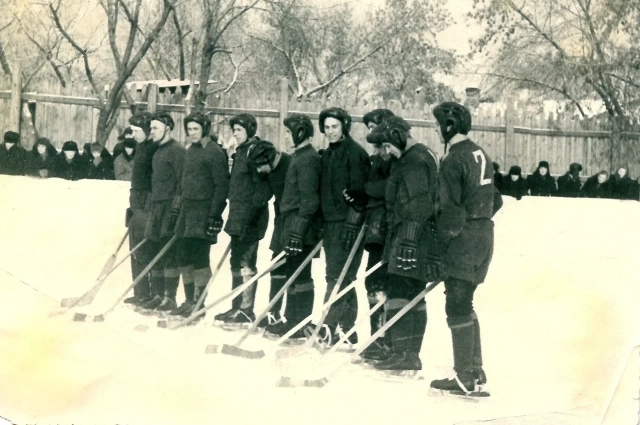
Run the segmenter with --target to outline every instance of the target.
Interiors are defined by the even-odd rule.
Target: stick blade
[[[78,321],[78,322],[87,320],[86,319],[87,315],[83,313],[75,313],[73,317],[73,321]]]
[[[218,346],[216,345],[208,345],[205,350],[205,354],[216,354],[218,351]]]
[[[157,323],[157,327],[161,328],[166,329],[168,325],[168,321],[166,320],[159,320]]]
[[[105,319],[103,314],[99,314],[94,317],[93,322],[104,322]]]
[[[255,352],[247,350],[242,349],[234,345],[223,344],[221,351],[221,353],[233,356],[238,357],[249,359],[258,359],[262,357],[259,352]]]
[[[61,300],[61,307],[65,308],[69,308],[75,305],[80,299],[79,297],[68,297],[70,298],[65,298]]]
[[[142,324],[138,324],[134,329],[134,331],[141,332],[146,332],[148,330],[148,326]]]

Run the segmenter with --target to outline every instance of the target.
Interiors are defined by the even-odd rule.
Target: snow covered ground
[[[212,314],[200,325],[174,332],[155,327],[156,318],[143,317],[121,305],[102,323],[72,322],[72,314],[49,318],[64,297],[78,296],[88,289],[125,232],[123,215],[128,202],[128,182],[40,180],[0,175],[0,415],[15,423],[60,424],[326,424],[331,423],[472,424],[489,421],[496,424],[563,424],[636,423],[638,419],[638,350],[631,351],[638,343],[640,287],[638,283],[640,226],[640,203],[608,200],[509,198],[496,218],[496,248],[488,279],[476,293],[476,308],[481,322],[485,365],[492,397],[475,403],[429,395],[428,381],[450,374],[453,356],[445,317],[442,285],[427,296],[429,320],[422,354],[425,381],[398,384],[377,380],[354,364],[344,368],[323,388],[275,388],[277,377],[294,371],[274,361],[272,343],[258,336],[251,336],[242,347],[254,350],[264,348],[268,355],[259,361],[205,353],[207,344],[233,343],[240,335],[211,327]],[[96,315],[107,309],[131,282],[128,260],[110,277],[94,303],[78,310]],[[216,282],[210,301],[230,289],[230,272],[226,264]],[[320,294],[324,290],[322,258],[314,262],[314,275]],[[268,278],[259,285],[257,311],[267,303]],[[225,235],[212,250],[212,263],[216,263],[229,239]],[[260,246],[259,265],[263,267],[272,258],[266,241]],[[140,323],[149,326],[147,333],[134,330]],[[345,354],[335,354],[333,361],[344,360]],[[368,325],[362,326],[361,339],[368,331]],[[365,301],[362,287],[358,296]]]

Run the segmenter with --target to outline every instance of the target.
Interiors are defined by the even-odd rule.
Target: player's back
[[[440,184],[445,184],[448,192],[452,190],[459,191],[459,201],[466,211],[466,220],[483,219],[491,219],[494,213],[494,198],[495,192],[493,184],[493,173],[492,160],[486,152],[478,145],[468,138],[451,146],[447,155],[442,162],[441,171],[441,176],[443,180]],[[454,193],[449,194],[456,198]]]

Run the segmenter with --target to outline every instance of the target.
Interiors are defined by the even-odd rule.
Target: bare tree
[[[135,112],[135,104],[125,85],[127,80],[138,66],[164,26],[174,7],[174,3],[170,0],[162,0],[156,21],[144,37],[139,30],[142,24],[141,11],[143,0],[100,0],[106,19],[109,44],[116,72],[116,76],[107,95],[104,94],[92,67],[88,49],[80,44],[70,32],[62,21],[60,13],[61,0],[49,4],[49,12],[57,29],[61,35],[82,57],[86,77],[99,101],[99,110],[96,139],[104,145],[116,123],[123,96],[126,97],[131,109]],[[126,23],[126,40],[123,50],[119,43],[118,32],[120,28],[119,23],[122,17]]]

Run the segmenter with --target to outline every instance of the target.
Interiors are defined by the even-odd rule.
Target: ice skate
[[[243,331],[249,328],[255,319],[255,315],[253,311],[249,310],[239,309],[234,314],[234,315],[227,320],[222,324],[222,329],[229,331]]]
[[[136,307],[135,311],[139,313],[147,316],[155,314],[155,309],[161,305],[163,300],[161,297],[156,295],[151,299],[147,302],[143,303],[143,304]]]
[[[317,338],[314,342],[314,346],[324,351],[324,350],[328,349],[335,343],[334,338],[335,333],[329,325],[323,324],[317,336]],[[315,331],[316,325],[310,324],[304,328],[303,332],[307,339],[311,337]]]
[[[194,307],[194,303],[188,299],[187,301],[183,302],[179,307],[175,308],[168,313],[170,319],[176,318],[180,319],[184,318],[188,318],[192,313]]]
[[[437,395],[449,395],[459,397],[488,397],[490,396],[489,392],[485,391],[482,385],[478,385],[478,379],[476,378],[474,373],[462,373],[454,375],[454,378],[435,380],[430,383],[431,389],[430,393]]]
[[[269,312],[266,316],[262,318],[258,324],[257,328],[265,330],[271,326],[273,326],[283,322],[283,319],[279,314],[277,318],[273,313]]]
[[[392,355],[386,360],[377,363],[372,365],[372,369],[376,371],[378,379],[395,381],[418,380],[424,380],[422,373],[422,365],[418,353],[408,352],[399,352]]]

